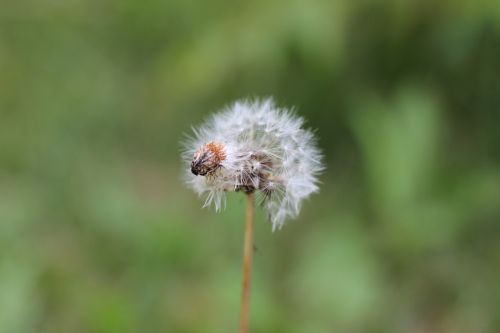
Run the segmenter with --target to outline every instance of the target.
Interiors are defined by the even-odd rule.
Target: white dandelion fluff
[[[215,114],[199,127],[193,129],[194,135],[184,145],[183,159],[186,164],[186,183],[199,194],[205,196],[205,206],[214,205],[217,211],[225,205],[225,193],[229,191],[243,191],[247,193],[259,193],[273,225],[273,229],[282,227],[286,219],[296,217],[300,210],[302,201],[311,194],[318,191],[318,175],[322,169],[321,154],[317,147],[313,132],[303,128],[304,120],[288,109],[276,107],[271,98],[263,100],[251,101],[244,100],[236,102],[219,113]]]

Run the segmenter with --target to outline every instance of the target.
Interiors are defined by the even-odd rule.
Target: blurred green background
[[[240,97],[274,96],[280,106],[295,106],[317,132],[327,167],[322,177],[321,193],[306,202],[299,218],[273,234],[262,210],[257,214],[251,320],[252,332],[454,332],[500,332],[500,4],[496,1],[353,1],[259,0],[250,2],[170,0],[44,0],[2,1],[0,12],[0,333],[236,332],[239,313],[244,195],[230,194],[227,210],[220,214],[201,208],[202,202],[180,180],[179,140],[208,115]]]

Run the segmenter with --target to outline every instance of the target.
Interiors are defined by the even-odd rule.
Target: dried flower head
[[[186,142],[183,157],[186,164],[186,180],[188,185],[201,195],[206,195],[205,207],[213,204],[219,211],[225,202],[225,191],[239,191],[260,193],[263,205],[267,210],[274,229],[282,226],[286,219],[296,217],[299,213],[302,200],[318,190],[318,174],[322,170],[321,155],[318,149],[312,131],[302,128],[304,120],[294,115],[290,110],[276,107],[271,99],[259,101],[238,101],[221,112],[214,115],[198,128],[193,128],[194,136]]]

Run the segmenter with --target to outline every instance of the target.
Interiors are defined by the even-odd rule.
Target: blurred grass
[[[24,1],[3,3],[0,13],[0,332],[228,332],[236,329],[239,310],[243,197],[230,195],[228,208],[222,215],[200,208],[201,203],[180,181],[179,141],[194,123],[238,97],[274,95],[281,106],[295,105],[317,132],[327,162],[321,193],[307,201],[299,218],[274,234],[260,211],[257,222],[251,323],[254,332],[497,332],[500,328],[499,312],[500,152],[500,5],[495,1],[280,1],[256,1],[249,3],[174,1]]]

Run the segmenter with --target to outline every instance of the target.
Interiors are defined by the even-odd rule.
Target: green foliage
[[[273,234],[262,211],[257,215],[251,326],[254,332],[499,332],[500,187],[500,6],[497,1],[273,1],[233,2],[74,0],[70,1],[14,1],[3,3],[0,12],[0,332],[18,333],[97,332],[228,332],[236,330],[239,310],[244,199],[236,193],[230,196],[227,210],[221,214],[200,208],[202,203],[180,181],[179,142],[190,127],[235,98],[274,95],[282,106],[294,105],[316,131],[327,162],[321,193],[307,201],[299,218]]]

